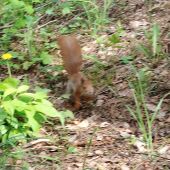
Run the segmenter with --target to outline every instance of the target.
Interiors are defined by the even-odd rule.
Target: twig
[[[47,14],[45,14],[41,16],[34,22],[34,24],[38,23],[41,19],[45,17]]]
[[[43,28],[44,27],[48,25],[57,21],[59,20],[57,19],[50,21],[44,24],[37,27],[37,29]]]
[[[159,155],[158,154],[154,154],[153,156],[164,159],[170,161],[170,159]],[[134,152],[130,152],[133,154],[144,155],[148,155],[148,153],[144,153]]]
[[[0,27],[0,31],[2,29],[8,28],[12,26],[11,22],[10,24],[6,25]]]
[[[39,143],[46,142],[46,143],[51,141],[48,139],[36,139],[38,140],[31,141],[31,142],[26,144],[24,147],[25,148],[26,148],[30,147]]]

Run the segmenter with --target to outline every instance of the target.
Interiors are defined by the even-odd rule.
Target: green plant
[[[29,58],[32,58],[35,54],[34,55],[35,51],[34,46],[34,41],[33,36],[34,38],[33,25],[33,18],[32,17],[28,17],[30,18],[27,23],[27,28],[24,34],[24,41],[27,47],[28,53]]]
[[[26,153],[24,150],[19,147],[18,147],[14,145],[15,146],[14,150],[11,151],[11,148],[3,148],[2,153],[4,153],[0,155],[0,169],[11,169],[14,165],[15,167],[15,163],[18,161],[16,160],[22,160]],[[30,165],[23,160],[22,162],[22,166],[23,168],[27,166],[27,167]],[[9,159],[11,163],[12,162],[10,166],[9,161]]]
[[[129,64],[132,60],[133,62],[134,57],[132,56],[122,56],[120,59],[121,63],[124,64]]]
[[[141,68],[141,69],[137,71],[135,67],[134,66],[130,67],[132,68],[132,77],[129,84],[132,89],[134,89],[137,95],[138,100],[140,101],[141,99],[141,91],[140,86],[141,86],[143,94],[146,95],[149,89],[149,83],[150,85],[149,81],[150,83],[151,72],[147,67]]]
[[[1,49],[3,49],[7,50],[12,38],[16,36],[16,34],[20,32],[21,30],[22,27],[23,29],[26,25],[27,21],[27,16],[31,16],[35,12],[33,8],[33,3],[29,2],[25,0],[24,1],[14,0],[6,1],[8,0],[2,0],[1,5],[1,17],[0,24],[3,25],[4,25],[3,33],[4,33],[2,37],[0,38],[1,42]],[[34,3],[36,3],[35,1]]]
[[[35,24],[35,19],[31,16],[28,17],[27,25],[25,33],[20,35],[20,36],[24,38],[24,43],[26,47],[27,51],[24,58],[25,58],[25,61],[23,63],[23,69],[26,70],[30,68],[33,64],[37,63],[41,63],[45,65],[50,64],[52,61],[52,57],[45,49],[50,50],[48,49],[52,47],[46,48],[47,44],[49,47],[50,43],[43,42],[44,50],[40,49],[40,47],[42,46],[38,47],[35,40],[34,30]]]
[[[146,85],[142,84],[144,83],[143,81],[144,79],[147,80],[147,76],[146,72],[145,72],[141,74],[139,72],[135,71],[137,81],[134,85],[133,83],[135,82],[131,82],[132,85],[130,85],[132,88],[133,95],[135,103],[135,109],[133,109],[128,106],[126,106],[129,112],[137,122],[140,130],[143,136],[144,141],[146,144],[149,154],[152,154],[153,152],[153,146],[152,133],[153,125],[156,115],[158,114],[162,104],[165,97],[170,94],[170,93],[164,96],[159,102],[156,107],[155,111],[152,113],[150,113],[147,107],[146,95],[145,91],[146,89]]]
[[[39,7],[37,10],[37,6],[46,2],[39,0],[30,1],[24,0],[23,1],[17,0],[2,0],[1,5],[1,11],[0,16],[1,14],[0,26],[1,24],[0,30],[2,30],[2,35],[0,38],[1,43],[0,44],[0,48],[4,51],[10,51],[13,46],[18,50],[18,42],[17,44],[18,40],[22,45],[19,49],[19,51],[15,51],[14,47],[14,51],[18,53],[18,55],[16,55],[16,63],[12,65],[15,68],[23,68],[26,70],[36,63],[43,63],[47,64],[51,63],[51,56],[47,53],[46,49],[42,51],[42,46],[44,46],[43,41],[41,46],[38,44],[37,46],[37,40],[35,37],[37,36],[37,32],[35,31],[38,23],[41,18],[41,13],[45,12],[44,16],[49,14],[49,16],[53,14],[53,13],[49,11],[54,9],[48,7],[57,2],[55,2],[55,1],[48,4],[47,10],[46,7],[40,9]],[[43,51],[47,55],[42,55]]]
[[[115,0],[104,0],[100,2],[96,0],[71,0],[69,1],[65,1],[61,3],[59,3],[59,8],[61,11],[62,15],[71,15],[73,18],[69,24],[68,23],[67,27],[62,28],[60,32],[64,33],[68,33],[72,32],[77,28],[87,28],[87,27],[91,30],[94,35],[96,35],[98,31],[100,31],[103,26],[107,23],[109,22],[108,13],[109,15],[109,9],[111,8],[114,1]],[[77,15],[77,9],[79,13]]]
[[[160,41],[160,29],[158,25],[156,24],[154,24],[151,30],[152,31],[145,31],[145,36],[147,40],[146,45],[144,44],[140,44],[137,46],[137,50],[143,53],[147,58],[152,59],[159,59],[163,57],[164,55]]]
[[[38,90],[34,93],[29,92],[29,86],[20,84],[19,80],[18,80],[14,78],[8,78],[1,82],[0,83],[0,137],[0,141],[3,142],[8,142],[6,141],[13,143],[13,141],[17,141],[20,139],[25,138],[28,136],[37,136],[39,130],[42,125],[47,119],[49,117],[58,117],[62,125],[64,125],[65,118],[67,117],[71,117],[73,116],[71,112],[69,111],[57,111],[49,100],[47,100],[47,96],[46,91],[42,90]]]
[[[124,30],[120,21],[119,20],[116,24],[116,29],[115,33],[110,36],[109,37],[108,39],[110,44],[113,45],[117,45],[115,46],[120,48],[120,46],[116,46],[121,42],[122,42],[121,38],[124,34],[125,31]]]
[[[4,54],[2,55],[2,59],[6,61],[8,72],[9,76],[11,77],[12,76],[11,71],[10,64],[9,66],[9,62],[8,59],[9,61],[12,57],[13,56],[9,53]]]
[[[95,63],[96,66],[101,67],[99,66],[104,67],[108,65],[100,61],[97,57],[98,56],[92,55],[84,55],[83,57],[86,59],[90,59],[91,61]]]
[[[92,32],[95,34],[107,23],[109,22],[108,15],[109,10],[112,6],[113,0],[105,0],[102,2],[104,3],[99,5],[97,1],[98,0],[79,0],[80,4],[84,9],[87,19],[87,24],[90,29],[92,28]]]

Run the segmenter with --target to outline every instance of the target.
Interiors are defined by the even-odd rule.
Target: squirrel
[[[62,57],[63,61],[64,67],[68,74],[68,78],[67,87],[66,89],[67,93],[71,93],[72,94],[73,102],[73,107],[75,110],[79,110],[81,106],[81,99],[89,100],[93,98],[94,93],[94,89],[92,84],[90,80],[80,71],[83,62],[82,58],[82,54],[80,45],[77,39],[72,35],[62,35],[58,37],[58,44],[60,48],[60,53]]]

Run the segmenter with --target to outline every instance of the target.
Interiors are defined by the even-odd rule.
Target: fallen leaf
[[[103,155],[105,153],[101,150],[96,150],[95,153],[97,155]]]
[[[97,99],[96,106],[98,106],[98,107],[103,105],[104,101],[105,100],[99,99],[98,101]]]
[[[84,120],[77,125],[79,127],[83,128],[87,128],[89,125],[89,123],[87,119],[85,120]]]
[[[145,147],[145,143],[138,140],[136,140],[136,143],[135,141],[134,146],[136,146],[139,152],[144,153],[146,151]]]
[[[160,155],[165,154],[169,149],[170,151],[170,146],[166,146],[162,147],[159,151],[158,149],[158,153],[162,154]]]
[[[111,124],[107,122],[102,122],[100,125],[101,128],[104,128],[109,126]]]
[[[121,165],[120,169],[121,167],[121,170],[130,170],[130,168],[126,165]]]

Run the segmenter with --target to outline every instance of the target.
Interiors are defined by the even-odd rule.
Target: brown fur
[[[74,36],[70,35],[66,36],[60,36],[58,39],[58,43],[60,47],[61,53],[63,59],[63,63],[66,71],[67,71],[68,75],[67,92],[72,93],[73,101],[73,106],[75,109],[79,109],[81,105],[81,101],[80,103],[81,98],[89,98],[89,99],[93,96],[94,90],[91,81],[86,78],[83,73],[80,72],[81,66],[82,65],[81,48],[77,40]]]

